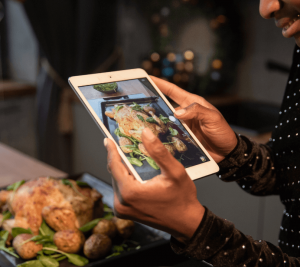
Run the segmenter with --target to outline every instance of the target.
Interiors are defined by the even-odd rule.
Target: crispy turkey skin
[[[75,181],[69,180],[73,185],[73,186],[63,184],[60,180],[52,178],[43,177],[26,182],[15,191],[6,191],[4,190],[0,192],[0,200],[1,204],[5,202],[7,203],[11,212],[14,216],[14,218],[3,222],[3,229],[10,231],[14,227],[30,228],[34,234],[38,234],[43,218],[42,215],[42,211],[45,207],[45,211],[54,210],[67,210],[69,214],[69,217],[74,219],[71,228],[80,227],[90,221],[96,216],[103,215],[103,210],[102,195],[92,188],[80,188]],[[54,221],[64,221],[64,212],[59,213],[57,212],[49,213],[45,212],[47,215],[44,219]],[[55,216],[58,217],[54,220],[50,216]]]
[[[123,105],[123,108],[119,109],[116,113],[115,111],[115,117],[114,117],[117,122],[119,126],[120,131],[124,134],[128,136],[132,136],[137,139],[137,140],[142,141],[142,139],[141,135],[144,128],[148,128],[157,136],[163,131],[161,127],[154,123],[150,123],[145,120],[149,117],[149,116],[142,112],[137,111],[126,105]]]

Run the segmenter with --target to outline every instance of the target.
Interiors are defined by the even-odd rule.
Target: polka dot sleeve
[[[237,266],[244,267],[276,266],[288,267],[300,266],[300,262],[299,258],[290,257],[286,254],[278,247],[272,244],[262,240],[255,240],[250,236],[245,235],[235,228],[234,224],[213,214],[210,210],[206,209],[206,211],[202,221],[189,243],[183,244],[172,237],[171,240],[171,246],[175,253],[186,255],[186,256],[200,260],[204,260],[214,266],[230,267]]]
[[[255,195],[262,195],[279,194],[279,187],[276,177],[276,166],[272,150],[270,146],[256,143],[250,140],[246,137],[237,135],[238,141],[237,145],[233,151],[222,161],[219,164],[220,170],[217,174],[219,178],[226,182],[236,181],[243,190]]]

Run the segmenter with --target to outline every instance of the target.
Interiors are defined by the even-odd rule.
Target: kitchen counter
[[[42,176],[65,177],[67,176],[67,173],[63,172],[40,161],[24,154],[1,143],[0,144],[0,187],[3,187],[18,181],[23,180],[28,180],[36,178]]]

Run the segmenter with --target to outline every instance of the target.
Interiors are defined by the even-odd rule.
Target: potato
[[[112,242],[110,238],[108,236],[101,234],[92,234],[86,241],[84,245],[84,252],[85,256],[91,259],[96,259],[101,258],[108,254],[110,251],[112,246]]]
[[[78,253],[83,246],[84,242],[85,242],[85,238],[82,232],[78,230],[64,230],[62,231],[56,232],[53,239],[55,244],[58,248],[58,250],[60,250],[67,253]]]
[[[115,237],[117,233],[117,229],[115,224],[111,221],[104,219],[100,221],[99,222],[93,229],[93,233],[95,234],[97,233],[106,235],[110,237],[110,238],[114,238]]]
[[[134,230],[134,222],[130,220],[118,219],[120,218],[114,217],[113,220],[117,228],[117,230],[120,236],[121,236],[125,239],[129,238],[133,232]]]
[[[30,234],[20,234],[14,238],[13,242],[13,246],[16,251],[20,256],[22,258],[28,260],[26,259],[31,259],[37,256],[37,252],[41,251],[43,247],[41,244],[37,244],[33,241],[30,241],[22,245],[20,244],[34,236]]]

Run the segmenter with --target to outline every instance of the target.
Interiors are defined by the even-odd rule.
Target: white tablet
[[[219,171],[219,167],[185,123],[179,120],[173,115],[174,109],[167,99],[154,83],[145,71],[141,69],[128,70],[70,77],[69,82],[71,86],[81,101],[103,133],[107,137],[114,141],[123,160],[128,166],[130,170],[137,180],[144,182],[152,178],[160,173],[160,169],[144,148],[141,137],[142,130],[146,127],[150,129],[163,143],[174,157],[183,164],[190,178],[194,180],[200,178],[210,175]]]

